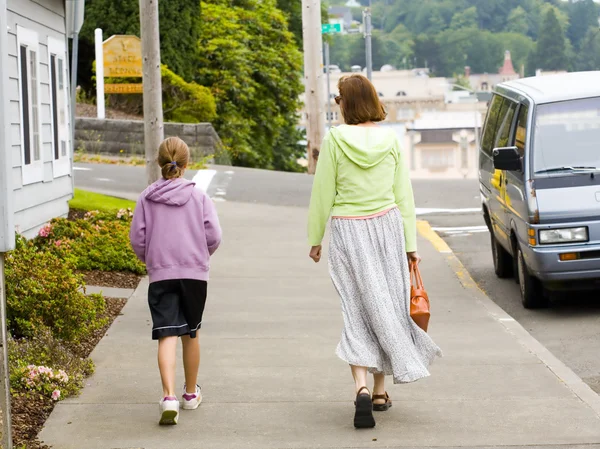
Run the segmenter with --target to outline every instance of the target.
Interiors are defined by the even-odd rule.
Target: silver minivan
[[[497,86],[490,104],[481,137],[479,164],[479,175],[483,214],[490,232],[495,273],[502,278],[514,276],[520,285],[522,302],[526,308],[544,307],[548,304],[547,290],[582,289],[600,289],[600,71],[532,77],[503,83]]]

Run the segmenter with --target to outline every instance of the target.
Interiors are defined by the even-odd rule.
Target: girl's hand
[[[421,262],[421,258],[417,252],[416,251],[414,252],[409,252],[408,251],[407,256],[409,263],[409,264],[413,264],[417,265]]]
[[[316,263],[320,261],[322,253],[322,247],[323,246],[319,245],[317,246],[313,246],[310,251],[309,257]]]

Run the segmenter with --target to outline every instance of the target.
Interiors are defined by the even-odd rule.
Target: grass
[[[75,189],[75,194],[73,199],[69,203],[70,208],[88,211],[96,210],[105,212],[118,211],[119,209],[134,208],[136,204],[134,201],[127,200],[104,195],[79,189]]]

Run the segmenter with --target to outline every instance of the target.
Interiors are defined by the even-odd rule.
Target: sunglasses
[[[335,97],[335,101],[337,105],[339,105],[341,101],[341,99],[342,99],[340,95],[339,95]]]

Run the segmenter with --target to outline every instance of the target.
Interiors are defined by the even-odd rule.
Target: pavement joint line
[[[465,289],[473,291],[477,297],[477,301],[483,305],[491,316],[516,338],[518,342],[534,355],[562,382],[584,403],[589,406],[600,418],[600,396],[573,371],[555,356],[543,345],[536,339],[519,323],[492,300],[479,286],[471,276],[466,268],[440,236],[434,231],[428,222],[423,220],[417,222],[417,228],[421,236],[428,240],[438,252],[447,254],[446,259],[449,265]]]

